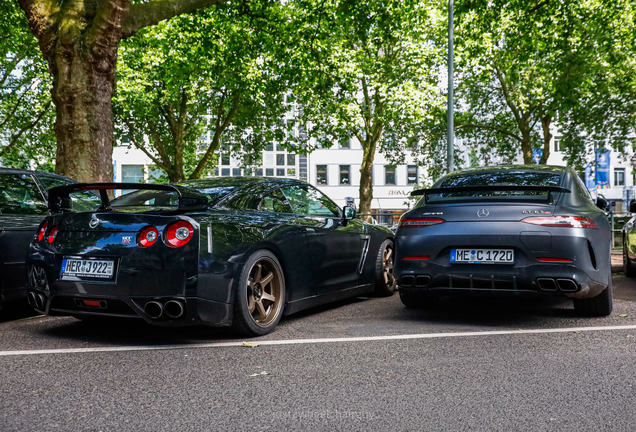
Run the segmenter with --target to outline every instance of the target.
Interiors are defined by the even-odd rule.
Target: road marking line
[[[283,345],[352,342],[383,341],[398,340],[426,339],[505,335],[528,334],[540,334],[621,330],[636,330],[636,325],[618,326],[579,327],[565,328],[487,331],[443,333],[410,334],[377,336],[331,338],[277,340],[251,340],[260,345]],[[118,346],[83,348],[48,349],[36,350],[6,351],[0,351],[0,357],[5,356],[82,353],[103,352],[145,351],[164,350],[229,347],[243,347],[243,341],[233,341],[231,342],[223,342],[183,345],[159,345],[137,346]]]

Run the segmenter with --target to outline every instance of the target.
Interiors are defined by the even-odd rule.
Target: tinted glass
[[[436,188],[491,186],[560,186],[562,178],[562,173],[556,172],[547,172],[512,170],[487,172],[464,173],[447,176],[433,187]],[[437,202],[457,199],[466,200],[481,200],[485,199],[506,200],[525,200],[529,199],[546,200],[548,193],[544,191],[510,191],[485,191],[457,192],[428,195],[428,202]]]
[[[48,215],[48,209],[38,188],[33,179],[30,175],[22,174],[2,174],[0,177],[0,210],[1,214]]]
[[[179,196],[176,192],[164,191],[141,190],[139,191],[132,192],[115,199],[111,201],[111,206],[115,207],[136,206],[172,206],[177,207],[179,203]]]
[[[293,213],[293,211],[286,199],[285,195],[281,192],[277,190],[271,193],[261,200],[259,207],[259,210],[268,212],[289,213]]]
[[[58,178],[39,175],[38,176],[39,180],[46,189],[50,189],[54,187],[62,186],[67,185],[73,183],[67,180]]]
[[[294,211],[299,214],[332,217],[338,217],[339,213],[337,205],[316,189],[303,185],[297,185],[284,188],[282,190]]]
[[[210,204],[214,205],[221,201],[224,198],[231,194],[236,188],[236,186],[226,186],[206,187],[202,184],[198,184],[195,182],[187,182],[186,186],[196,189],[199,192],[205,194],[209,196]]]

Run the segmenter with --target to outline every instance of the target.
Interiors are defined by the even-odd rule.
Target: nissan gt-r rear
[[[475,169],[449,174],[437,182],[432,189],[414,191],[413,195],[423,195],[417,206],[402,217],[395,237],[396,255],[394,274],[398,281],[401,300],[408,307],[420,307],[433,304],[441,295],[452,293],[466,294],[553,295],[573,298],[576,311],[586,316],[606,316],[612,311],[610,248],[610,227],[602,208],[605,202],[594,203],[589,193],[574,171],[564,167],[509,166]]]

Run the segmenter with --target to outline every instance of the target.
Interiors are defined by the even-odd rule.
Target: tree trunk
[[[550,143],[553,136],[550,131],[550,127],[552,116],[550,115],[546,115],[540,118],[541,120],[544,140],[543,153],[541,158],[539,164],[546,165],[550,154]]]
[[[116,61],[116,46],[110,49],[104,58],[96,58],[86,47],[82,38],[78,38],[73,44],[58,44],[57,48],[49,60],[50,69],[54,79],[52,93],[52,99],[58,110],[54,129],[57,139],[56,173],[74,178],[81,182],[90,182],[94,181],[109,182],[113,180],[112,154],[113,146],[113,122],[111,102],[116,83],[115,65]]]
[[[361,175],[359,193],[360,197],[359,212],[362,215],[369,215],[367,216],[361,216],[362,219],[368,222],[372,222],[371,211],[371,204],[373,197],[373,181],[372,174],[373,164],[377,142],[373,140],[373,136],[366,139],[368,144],[362,143],[363,149],[363,159],[360,171]]]
[[[524,163],[528,165],[533,163],[533,154],[532,150],[531,141],[530,131],[526,129],[521,131],[522,136],[521,147]]]

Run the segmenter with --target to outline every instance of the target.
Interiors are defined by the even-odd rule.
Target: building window
[[[554,151],[556,152],[560,152],[560,138],[555,138],[554,141]]]
[[[273,166],[274,164],[274,155],[271,153],[266,153],[265,156],[264,162],[265,166]]]
[[[276,157],[276,165],[279,166],[284,166],[285,164],[285,155],[283,154],[277,154]]]
[[[294,168],[288,168],[287,171],[287,176],[290,177],[295,177],[296,175],[296,169]]]
[[[263,176],[263,170],[262,168],[258,168],[256,172],[256,175],[259,177]]]
[[[273,144],[271,143],[267,145],[266,150],[269,151],[273,151]]]
[[[343,137],[342,139],[341,137],[339,144],[340,144],[340,148],[347,149],[351,148],[350,147],[350,138],[348,137]]]
[[[340,184],[343,185],[349,185],[350,183],[350,166],[348,165],[340,165]]]
[[[296,161],[295,154],[287,154],[287,165],[290,166],[294,166],[296,165]]]
[[[234,168],[232,171],[232,176],[236,177],[240,177],[241,175],[241,170],[238,168]]]
[[[273,168],[267,168],[266,171],[266,176],[268,177],[272,177],[274,175],[274,171]]]
[[[327,177],[327,166],[325,165],[317,165],[316,168],[316,179],[317,185],[326,185],[328,184]]]
[[[127,183],[136,183],[143,182],[144,178],[143,172],[144,166],[142,165],[122,165],[122,182]]]
[[[227,153],[225,153],[221,155],[221,164],[224,165],[230,165],[230,155]]]
[[[281,177],[285,176],[285,169],[283,168],[277,168],[276,171],[276,176]]]
[[[615,168],[614,171],[614,186],[625,186],[625,169],[623,168]]]
[[[390,166],[385,166],[385,185],[394,185],[396,184],[395,179],[395,168]]]
[[[415,165],[408,165],[407,168],[407,184],[410,185],[417,184],[418,180],[418,167]]]
[[[230,169],[228,168],[222,168],[221,172],[221,176],[228,177],[226,176],[230,176]]]

